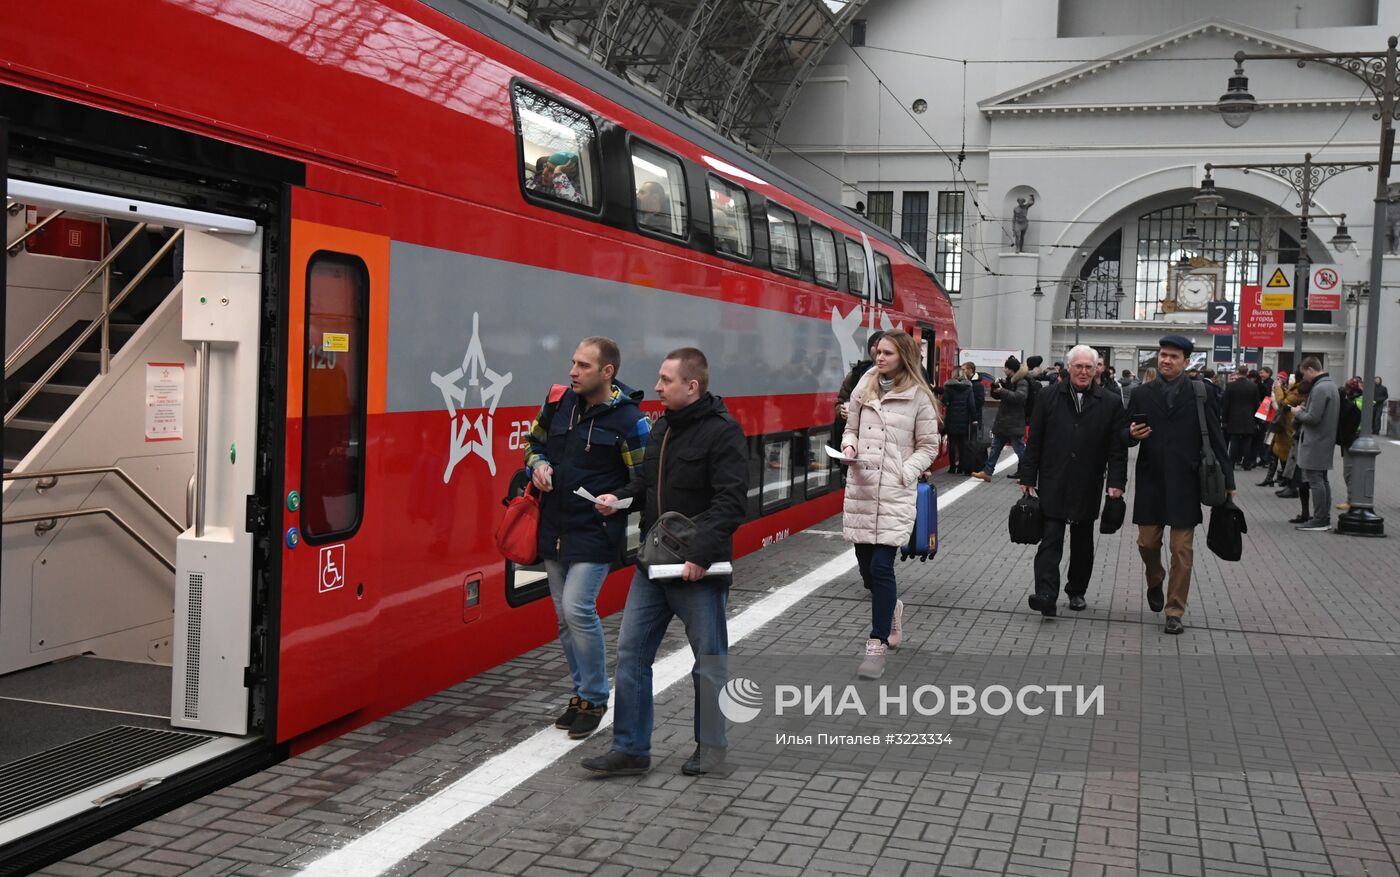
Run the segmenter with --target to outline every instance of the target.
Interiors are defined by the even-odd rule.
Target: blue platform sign
[[[1219,364],[1227,364],[1233,362],[1234,346],[1234,340],[1233,335],[1214,335],[1212,362]]]

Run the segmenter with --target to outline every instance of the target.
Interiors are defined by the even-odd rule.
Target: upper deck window
[[[894,282],[891,262],[888,256],[877,252],[875,256],[876,269],[879,280],[878,291],[879,301],[888,304],[894,302]]]
[[[795,215],[788,209],[769,203],[767,207],[767,219],[769,231],[771,262],[774,269],[782,272],[794,274],[799,272],[800,264],[798,227]]]
[[[716,252],[745,259],[752,258],[752,233],[747,190],[712,175],[708,179],[708,184],[714,240]]]
[[[639,142],[632,142],[631,147],[631,162],[635,188],[634,205],[637,226],[641,230],[682,238],[687,236],[688,211],[685,176],[681,162],[672,156]]]
[[[834,288],[838,287],[839,275],[836,244],[832,231],[822,226],[814,224],[811,227],[815,278],[819,284]]]
[[[848,238],[846,242],[849,284],[849,290],[852,294],[864,297],[868,296],[868,288],[866,284],[866,258],[864,249],[861,244]]]
[[[597,210],[601,199],[596,130],[591,118],[586,113],[564,104],[553,97],[516,82],[512,90],[524,188],[529,194]]]

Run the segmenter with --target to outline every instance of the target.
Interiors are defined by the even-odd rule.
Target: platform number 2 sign
[[[1235,318],[1235,306],[1233,302],[1224,300],[1216,300],[1208,303],[1207,312],[1207,324],[1209,333],[1215,335],[1233,335]]]

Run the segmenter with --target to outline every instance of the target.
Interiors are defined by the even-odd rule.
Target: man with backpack
[[[609,694],[604,637],[596,599],[613,562],[620,560],[625,531],[625,518],[608,519],[596,512],[592,504],[573,492],[581,487],[596,495],[618,489],[641,472],[651,424],[638,407],[643,394],[615,381],[620,362],[619,346],[609,338],[596,336],[583,339],[572,356],[569,387],[554,386],[527,435],[525,459],[534,487],[542,493],[538,534],[539,556],[543,559],[558,623],[559,638],[572,676],[573,697],[554,725],[576,739],[587,737],[597,728],[607,709]]]

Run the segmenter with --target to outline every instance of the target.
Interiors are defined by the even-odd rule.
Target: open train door
[[[377,520],[371,430],[384,408],[389,246],[388,237],[293,219],[289,270],[287,431],[286,435],[281,642],[277,735],[283,742],[327,725],[364,707],[376,687],[370,624],[381,595],[381,537],[384,521]]]

